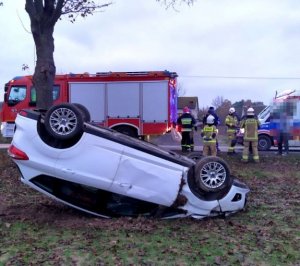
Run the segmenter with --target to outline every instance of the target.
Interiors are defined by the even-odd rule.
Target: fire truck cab
[[[94,74],[85,73],[81,74],[73,74],[57,75],[54,82],[53,91],[53,105],[66,102],[83,104],[91,114],[91,122],[100,125],[105,126],[134,137],[154,135],[160,135],[170,130],[177,117],[177,98],[176,81],[177,75],[175,72],[163,71],[147,71],[145,72],[101,72]],[[28,76],[19,76],[14,78],[5,84],[4,93],[4,101],[1,114],[1,134],[5,137],[12,137],[14,133],[16,115],[20,110],[29,108],[34,109],[36,105],[36,90],[32,83],[32,75]]]

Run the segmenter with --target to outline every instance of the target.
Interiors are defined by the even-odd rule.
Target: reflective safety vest
[[[227,127],[227,131],[228,133],[231,132],[235,132],[236,130],[237,125],[238,127],[238,119],[236,115],[227,115],[225,121],[225,123]]]
[[[185,113],[179,117],[177,121],[178,124],[181,125],[181,131],[184,132],[191,132],[196,122],[194,118],[191,114],[187,113]]]
[[[216,143],[216,136],[214,139],[212,136],[214,132],[215,134],[215,136],[218,132],[218,131],[216,127],[217,126],[211,125],[207,125],[202,129],[203,137],[203,143],[206,144]]]
[[[258,139],[258,129],[260,125],[260,123],[257,118],[252,117],[248,117],[243,120],[242,120],[241,124],[241,128],[243,128],[245,129],[244,134],[244,140],[247,141],[257,141]]]

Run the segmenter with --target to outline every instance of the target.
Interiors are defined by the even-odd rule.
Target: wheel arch
[[[120,132],[123,131],[120,129],[128,129],[133,132],[137,134],[135,135],[138,136],[140,135],[140,131],[139,127],[136,126],[132,124],[128,123],[116,123],[118,124],[114,124],[109,127],[109,128]]]
[[[268,135],[270,134],[264,133],[260,133],[259,135],[258,133],[258,138],[262,136],[268,137],[271,141],[273,146],[274,144],[274,140],[273,136]]]

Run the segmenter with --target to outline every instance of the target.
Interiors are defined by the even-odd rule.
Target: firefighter
[[[202,120],[203,126],[204,127],[207,123],[207,119],[209,115],[212,115],[214,118],[214,124],[216,127],[220,124],[220,120],[218,116],[215,111],[215,108],[212,106],[210,106],[206,114],[203,118]],[[220,151],[218,141],[216,138],[216,142],[217,152],[219,152]]]
[[[214,118],[214,125],[217,126],[219,125],[220,121],[218,116],[217,115],[213,106],[209,107],[209,108],[207,112],[203,118],[202,121],[203,125],[206,125],[207,123],[207,119],[209,115],[212,115]]]
[[[215,120],[215,119],[213,115],[209,115],[206,119],[206,124],[203,128],[201,132],[201,135],[203,139],[203,155],[206,156],[210,155],[215,156],[217,156],[217,143],[216,139],[218,131],[215,125],[214,126]]]
[[[247,109],[247,113],[245,118],[241,121],[240,127],[245,129],[244,130],[244,146],[242,158],[242,162],[248,162],[249,158],[249,151],[250,145],[252,148],[253,158],[254,162],[259,162],[258,145],[258,130],[260,125],[259,121],[255,115],[254,111],[255,110],[251,107]]]
[[[192,152],[194,148],[193,139],[193,129],[197,130],[197,127],[195,126],[196,122],[195,119],[191,113],[190,115],[190,110],[187,106],[183,108],[183,113],[177,120],[177,124],[181,127],[182,137],[181,144],[182,152],[187,152],[190,148]]]
[[[229,109],[229,112],[225,119],[225,125],[227,126],[227,130],[228,148],[228,154],[230,155],[235,153],[235,146],[237,142],[236,137],[236,135],[239,123],[239,119],[237,115],[236,114],[234,106]]]

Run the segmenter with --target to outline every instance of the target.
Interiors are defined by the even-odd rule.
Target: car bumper
[[[250,191],[249,187],[237,179],[234,179],[233,183],[230,190],[229,191],[225,197],[219,200],[220,211],[223,213],[229,213],[236,212],[240,210],[244,209],[247,202],[247,196]]]

